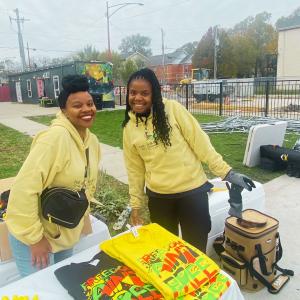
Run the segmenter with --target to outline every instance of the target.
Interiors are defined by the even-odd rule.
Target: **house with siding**
[[[173,52],[163,55],[157,55],[150,57],[148,65],[156,74],[161,84],[174,84],[179,83],[181,79],[187,78],[191,76],[192,64],[192,55],[187,54],[184,50],[177,50]]]
[[[278,29],[278,48],[277,69],[277,78],[296,79],[300,79],[300,24],[295,26]]]
[[[149,64],[149,58],[144,55],[141,53],[137,51],[138,52],[136,52],[132,54],[127,57],[126,56],[126,60],[130,60],[128,59],[135,61],[138,66],[140,67],[145,66]]]

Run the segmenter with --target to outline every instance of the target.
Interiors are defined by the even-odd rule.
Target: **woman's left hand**
[[[30,245],[32,261],[32,265],[36,265],[37,268],[40,269],[47,267],[49,264],[49,253],[52,251],[51,246],[48,240],[43,235],[43,237],[38,243],[31,245]]]
[[[224,179],[225,180],[236,185],[242,187],[240,188],[244,188],[249,191],[256,187],[254,183],[250,178],[243,174],[237,173],[232,170],[231,169]]]
[[[140,209],[132,209],[130,218],[131,222],[132,225],[135,226],[139,225],[143,225],[143,221],[140,215]]]

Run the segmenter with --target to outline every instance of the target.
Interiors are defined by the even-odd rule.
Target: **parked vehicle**
[[[196,69],[192,69],[192,78],[186,78],[180,81],[180,85],[177,89],[177,95],[181,97],[185,97],[187,92],[189,97],[194,97],[197,102],[206,101],[214,101],[220,99],[222,93],[223,97],[228,97],[234,91],[234,87],[228,84],[228,81],[225,79],[208,79],[209,73],[209,69],[200,68]]]
[[[212,101],[219,100],[221,96],[221,91],[223,97],[227,97],[234,92],[234,87],[227,82],[229,81],[222,79],[218,79],[216,80],[207,80],[197,81],[192,83],[193,93],[193,97],[195,98],[197,102],[208,100],[208,101]]]

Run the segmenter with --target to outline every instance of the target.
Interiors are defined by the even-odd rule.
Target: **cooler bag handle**
[[[259,228],[264,227],[267,223],[267,221],[260,222],[247,220],[242,218],[237,218],[237,222],[241,227],[246,228]]]

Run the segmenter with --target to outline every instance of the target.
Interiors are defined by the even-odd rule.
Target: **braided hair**
[[[152,90],[152,105],[153,123],[154,139],[156,143],[159,141],[163,142],[164,147],[171,146],[170,135],[171,127],[165,112],[165,108],[164,104],[162,100],[161,89],[159,82],[155,74],[151,69],[147,68],[143,68],[133,73],[130,77],[127,83],[126,105],[125,116],[122,126],[125,127],[130,119],[129,114],[128,114],[131,109],[129,102],[129,87],[132,81],[135,80],[142,79],[147,81],[150,83]]]

